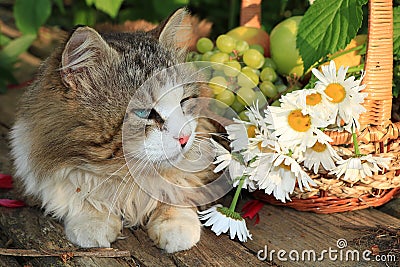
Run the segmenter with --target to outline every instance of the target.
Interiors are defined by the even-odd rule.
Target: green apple
[[[272,60],[276,63],[277,68],[277,72],[282,75],[291,75],[302,76],[304,71],[303,68],[303,62],[296,47],[296,39],[298,27],[301,20],[303,16],[293,16],[281,22],[272,29],[270,36],[270,48],[271,56]]]

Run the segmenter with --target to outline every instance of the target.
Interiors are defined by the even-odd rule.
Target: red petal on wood
[[[256,224],[258,224],[260,220],[258,212],[259,212],[264,205],[264,203],[258,200],[249,200],[243,207],[241,211],[245,213],[241,216],[244,218],[249,218],[251,221],[254,217],[256,218],[255,223]]]
[[[12,177],[11,175],[3,174],[0,173],[0,189],[11,189],[12,187]]]
[[[25,203],[23,201],[7,199],[0,199],[0,206],[11,208],[14,208],[21,207],[25,206]]]
[[[30,85],[33,81],[33,79],[31,79],[19,84],[11,84],[7,85],[7,89],[21,89],[26,87]]]

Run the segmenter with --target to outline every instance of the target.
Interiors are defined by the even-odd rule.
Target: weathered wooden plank
[[[10,256],[0,256],[0,266],[9,267],[21,267],[21,266],[16,259]]]
[[[325,260],[321,262],[316,262],[312,260],[298,261],[293,261],[289,260],[288,255],[290,251],[295,250],[300,253],[306,250],[315,250],[320,257],[320,252],[331,249],[339,252],[346,253],[351,250],[358,250],[362,259],[361,253],[365,250],[369,248],[355,242],[364,233],[354,228],[357,226],[393,225],[398,227],[400,224],[400,220],[379,211],[372,209],[350,212],[325,215],[305,212],[300,212],[287,208],[266,205],[260,212],[261,222],[255,226],[250,224],[249,228],[253,236],[253,240],[243,244],[255,254],[259,253],[265,256],[264,251],[268,250],[267,259],[281,266],[382,266],[375,262],[355,261],[346,261],[344,256],[343,261],[335,260],[337,261],[330,260],[328,255],[325,255]],[[338,249],[337,242],[341,239],[347,241],[347,246],[342,249]],[[280,249],[286,251],[286,255],[281,255],[282,260],[278,259],[277,253]],[[275,252],[272,259],[269,254],[273,249]],[[348,259],[352,259],[350,254]]]
[[[121,250],[126,250],[130,251],[132,256],[140,266],[176,266],[176,265],[169,255],[165,253],[161,250],[155,247],[155,246],[146,233],[143,229],[139,228],[138,229],[132,230],[124,229],[125,238],[119,240],[112,244],[112,248],[117,248]]]
[[[251,266],[265,266],[265,264],[258,260],[251,251],[238,242],[229,239],[228,235],[222,235],[218,237],[208,229],[205,229],[202,234],[202,239],[196,247],[188,251],[180,252],[173,255],[174,258],[178,266]]]
[[[381,207],[380,206],[379,210],[397,218],[400,218],[400,196],[398,196],[398,197],[392,200]]]
[[[15,267],[21,267],[21,266],[15,258],[11,256],[1,256],[0,254],[0,266]],[[5,247],[7,246],[9,241],[7,237],[2,234],[0,234],[0,247]],[[0,229],[0,233],[2,233],[1,227]]]
[[[26,207],[15,209],[0,208],[0,227],[1,235],[13,240],[13,247],[19,248],[34,249],[40,251],[63,250],[67,251],[77,249],[64,237],[63,229],[61,225],[49,217],[42,215],[41,211],[34,208]],[[135,266],[131,259],[126,260],[122,258],[74,257],[68,261],[69,266],[127,266]],[[23,259],[18,258],[26,263],[30,263],[34,266],[43,266],[62,265],[63,263],[60,257],[24,257]]]
[[[153,243],[149,238],[144,230],[140,229],[133,230],[133,235],[129,235],[125,238],[114,243],[112,247],[120,249],[130,250],[131,254],[141,266],[266,266],[262,262],[257,259],[248,249],[237,242],[230,240],[228,236],[224,235],[218,237],[208,229],[204,229],[202,233],[201,240],[198,245],[190,250],[172,254],[168,254],[155,247]]]

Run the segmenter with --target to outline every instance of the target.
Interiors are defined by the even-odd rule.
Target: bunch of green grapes
[[[248,119],[245,113],[247,107],[257,102],[260,109],[269,103],[279,104],[279,102],[274,102],[279,94],[286,90],[287,86],[283,82],[276,72],[276,65],[272,59],[264,56],[263,46],[259,45],[250,45],[245,41],[241,40],[237,40],[230,36],[223,34],[217,38],[215,44],[208,38],[205,37],[198,39],[196,47],[198,51],[189,53],[188,61],[209,61],[212,65],[212,71],[210,75],[209,86],[211,88],[216,100],[211,108],[219,114],[224,113],[224,109],[231,108],[244,120]]]

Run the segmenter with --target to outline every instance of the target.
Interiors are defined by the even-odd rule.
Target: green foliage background
[[[159,23],[177,9],[184,6],[188,7],[191,13],[202,19],[207,19],[213,23],[211,38],[215,37],[239,25],[240,12],[239,12],[241,0],[119,0],[24,0],[0,1],[1,7],[6,7],[12,9],[17,28],[24,35],[11,41],[7,36],[0,34],[0,92],[4,92],[7,84],[16,82],[12,75],[13,67],[19,55],[27,50],[36,38],[38,30],[42,25],[55,26],[68,31],[76,25],[93,25],[106,22],[118,24],[130,20],[143,19],[153,23]],[[293,15],[304,13],[308,6],[308,0],[297,1],[293,0],[270,0],[263,1],[262,12],[262,25],[268,32],[280,21]]]
[[[216,36],[225,32],[239,24],[240,8],[241,0],[111,0],[73,0],[69,5],[64,5],[63,9],[53,6],[52,14],[46,24],[57,25],[64,28],[69,29],[78,24],[93,25],[97,23],[106,22],[122,23],[127,20],[131,20],[144,19],[150,22],[158,23],[169,16],[172,12],[181,7],[187,6],[192,13],[202,18],[206,18],[213,23],[213,28],[212,35]],[[270,0],[266,1],[262,1],[262,24],[268,32],[280,21],[290,16],[303,14],[309,6],[309,0]],[[105,8],[96,3],[104,2],[115,3],[114,7]]]
[[[153,23],[159,23],[177,9],[184,6],[188,7],[191,13],[202,19],[207,19],[213,23],[211,39],[215,39],[218,35],[222,34],[239,25],[241,0],[16,0],[4,2],[13,3],[12,8],[16,26],[23,35],[18,38],[11,40],[5,36],[0,34],[0,91],[5,90],[7,83],[15,82],[11,72],[19,54],[27,50],[35,39],[40,26],[44,25],[53,26],[69,31],[76,25],[87,25],[92,26],[99,23],[108,22],[118,24],[123,23],[127,20],[133,20],[143,19]],[[262,5],[262,27],[268,32],[281,21],[289,17],[297,15],[303,15],[315,8],[317,12],[307,20],[303,20],[309,24],[302,33],[300,28],[301,39],[308,41],[307,30],[324,25],[328,31],[333,24],[326,23],[326,15],[330,15],[332,19],[342,22],[354,27],[347,32],[343,33],[340,28],[334,27],[330,30],[332,36],[336,36],[338,40],[332,45],[326,48],[325,35],[321,35],[323,39],[312,42],[315,47],[308,47],[298,42],[299,49],[308,68],[327,51],[331,53],[335,50],[343,48],[357,33],[366,33],[368,24],[367,17],[367,0],[319,0],[310,8],[309,0],[263,0]],[[399,59],[400,35],[399,8],[394,9],[395,26],[394,42],[395,46],[395,81],[399,80]],[[318,4],[323,5],[330,5],[341,6],[341,11],[334,13],[327,12],[323,17],[320,13],[321,9],[317,8]],[[394,83],[394,95],[397,96],[400,90],[399,85]],[[398,6],[400,0],[394,0],[394,6]],[[358,23],[352,23],[345,18],[349,18]]]

